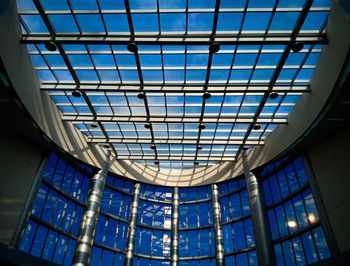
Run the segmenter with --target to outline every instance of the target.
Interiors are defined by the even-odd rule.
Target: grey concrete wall
[[[330,136],[327,137],[317,144],[312,147],[308,150],[308,156],[318,184],[322,199],[332,227],[338,246],[340,252],[350,251],[350,228],[349,224],[350,220],[350,143],[349,137],[350,135],[350,125],[348,127],[338,131]]]
[[[43,155],[43,151],[41,148],[13,132],[9,131],[5,131],[3,127],[0,131],[0,242],[7,244],[9,244],[14,233],[23,210],[42,159]]]

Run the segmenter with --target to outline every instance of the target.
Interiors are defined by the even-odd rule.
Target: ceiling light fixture
[[[303,43],[299,42],[296,42],[292,44],[291,50],[295,53],[296,53],[300,52],[303,48],[304,47]]]
[[[82,95],[80,91],[79,90],[75,90],[72,92],[72,96],[76,97],[77,98],[81,97]]]
[[[195,148],[198,150],[202,150],[203,149],[202,146],[199,145]]]
[[[57,50],[57,47],[55,43],[53,42],[46,42],[45,44],[45,48],[49,51],[53,52]]]
[[[140,93],[136,96],[140,99],[145,99],[146,97],[147,96],[143,93]]]
[[[258,124],[255,124],[253,127],[254,130],[260,130],[261,128],[262,127]]]
[[[200,162],[196,161],[193,163],[195,166],[199,165],[199,163]]]
[[[198,128],[202,130],[206,128],[206,126],[205,125],[201,123],[198,127]]]
[[[210,99],[211,98],[211,94],[209,92],[205,92],[202,97],[207,100],[208,99]]]
[[[154,144],[150,146],[150,149],[155,150],[156,148],[156,144],[155,146]]]
[[[107,149],[111,148],[110,147],[110,145],[108,144],[104,144],[103,147]]]
[[[275,99],[278,98],[279,94],[276,92],[272,91],[269,95],[270,100],[271,99]]]
[[[217,53],[220,49],[220,45],[217,43],[212,43],[209,47],[209,51],[212,53]]]
[[[97,128],[98,126],[99,125],[95,122],[96,123],[91,124],[92,129],[93,128]]]
[[[136,44],[134,43],[129,43],[127,46],[128,51],[134,53],[136,53],[138,50],[138,48]]]
[[[147,129],[151,129],[151,124],[146,124],[143,126]]]
[[[154,161],[155,166],[156,165],[159,165],[159,161]]]

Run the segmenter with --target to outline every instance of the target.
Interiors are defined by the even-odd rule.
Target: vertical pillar
[[[124,263],[125,266],[129,266],[133,265],[134,250],[134,246],[136,230],[138,212],[140,193],[140,183],[136,183],[134,187],[131,209],[129,228],[127,236],[126,250],[126,254],[125,258]]]
[[[224,264],[224,253],[223,238],[221,224],[221,213],[220,208],[219,195],[218,188],[216,184],[211,184],[212,194],[213,211],[214,223],[215,240],[216,248],[216,265],[219,266],[223,266]]]
[[[178,265],[179,257],[179,189],[178,187],[174,187],[173,191],[172,212],[171,228],[172,232],[171,247],[171,264],[172,266],[176,266]]]
[[[270,236],[267,222],[267,218],[265,214],[265,209],[261,191],[256,177],[250,170],[249,164],[247,158],[246,149],[242,149],[242,156],[244,172],[248,191],[250,208],[254,231],[258,261],[258,264],[264,266],[273,265],[273,260],[271,240]]]
[[[92,251],[96,229],[98,219],[105,185],[106,177],[108,172],[110,156],[111,152],[107,150],[107,154],[101,170],[93,176],[88,194],[87,203],[83,216],[81,227],[81,232],[77,244],[75,252],[73,261],[73,265],[78,266],[85,266],[90,264],[90,259]]]

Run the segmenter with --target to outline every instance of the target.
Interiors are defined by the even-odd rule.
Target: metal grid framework
[[[129,159],[153,165],[155,161],[162,167],[189,167],[214,164],[224,161],[234,161],[243,146],[263,145],[266,137],[278,124],[287,123],[287,117],[302,94],[310,92],[309,82],[314,72],[322,45],[327,43],[325,31],[331,0],[241,0],[237,1],[223,0],[111,0],[17,0],[19,16],[22,32],[22,43],[26,44],[42,84],[40,89],[48,91],[62,113],[62,120],[72,122],[90,141],[101,145],[110,144],[119,159]],[[73,96],[75,91],[80,97]]]

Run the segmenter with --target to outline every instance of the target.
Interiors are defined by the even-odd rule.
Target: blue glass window
[[[308,180],[305,167],[301,157],[297,157],[296,159],[276,162],[267,166],[259,173],[266,178],[263,182],[264,193],[268,210],[268,218],[273,240],[277,243],[274,248],[277,265],[303,265],[313,263],[329,257],[330,255],[323,231],[322,227],[317,224],[319,218],[312,192],[308,184]],[[292,235],[296,237],[282,241],[278,239]],[[276,196],[277,191],[281,193]]]
[[[52,153],[48,159],[46,167],[42,172],[43,178],[42,182],[39,187],[33,205],[30,218],[20,244],[20,250],[27,252],[33,255],[58,264],[71,265],[76,243],[75,239],[67,237],[66,233],[73,235],[74,237],[78,237],[83,213],[83,202],[79,202],[80,199],[86,198],[88,186],[89,188],[89,177],[83,176],[79,171],[85,171],[85,164],[78,168],[74,167],[65,161],[59,158],[56,154]],[[53,231],[48,227],[47,223],[58,231]],[[87,175],[93,175],[90,167],[90,173]],[[81,187],[81,183],[86,184]],[[40,221],[47,222],[41,224]],[[36,223],[31,219],[35,219]],[[78,183],[75,181],[79,179]],[[71,197],[76,199],[75,201]]]

